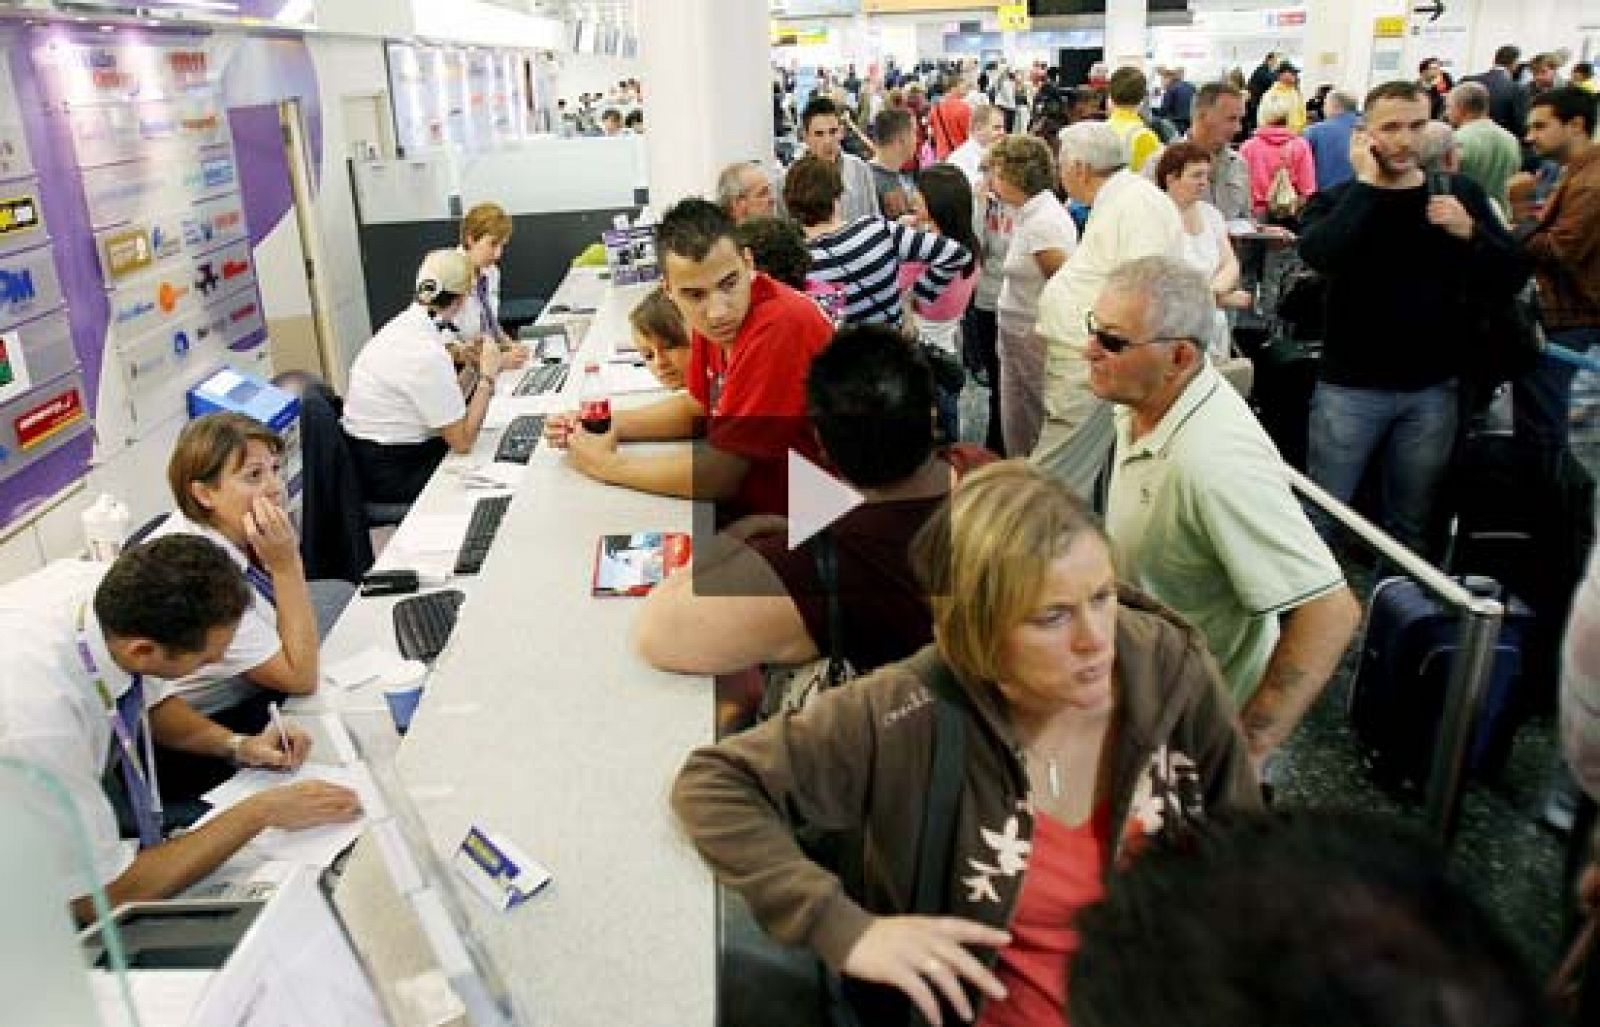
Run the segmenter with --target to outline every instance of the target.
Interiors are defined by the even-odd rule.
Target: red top
[[[1008,928],[1013,942],[999,951],[996,973],[1009,992],[1006,1001],[987,1003],[979,1020],[980,1027],[1036,1027],[1057,1024],[1067,1027],[1067,984],[1070,961],[1079,944],[1077,933],[1070,925],[1077,912],[1103,897],[1103,877],[1109,855],[1110,804],[1101,804],[1085,824],[1072,829],[1042,812],[1037,812],[1025,878],[1015,914]]]
[[[946,160],[951,152],[963,144],[969,138],[972,113],[970,105],[959,95],[950,92],[930,109],[928,118],[934,144],[936,159],[941,162]]]
[[[715,449],[747,459],[751,465],[729,510],[734,514],[765,513],[787,515],[787,450],[792,449],[811,460],[820,461],[822,456],[806,416],[805,385],[811,359],[832,340],[833,328],[813,300],[758,272],[753,278],[748,313],[732,345],[727,350],[694,332],[687,389],[710,414],[708,441]]]

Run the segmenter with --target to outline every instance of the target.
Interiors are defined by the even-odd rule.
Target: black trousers
[[[421,443],[389,445],[347,435],[350,451],[359,477],[363,501],[370,503],[412,503],[425,487],[435,470],[448,452],[448,446],[442,438],[434,438]]]
[[[968,307],[963,319],[964,354],[969,367],[983,372],[987,379],[989,394],[988,408],[989,416],[984,446],[996,455],[1005,456],[1001,417],[1000,364],[997,349],[997,316],[995,311],[980,309],[974,304]]]

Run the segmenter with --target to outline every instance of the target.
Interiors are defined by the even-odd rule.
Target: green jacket
[[[757,921],[780,943],[809,946],[836,969],[875,917],[907,911],[913,892],[923,800],[930,780],[935,701],[914,669],[942,659],[931,645],[914,656],[819,696],[808,708],[692,753],[674,785],[672,803],[689,836],[722,882],[742,894]],[[1259,789],[1219,673],[1198,632],[1153,600],[1123,586],[1116,630],[1116,675],[1120,685],[1108,743],[1114,747],[1111,790],[1114,863],[1129,838],[1170,831],[1211,811],[1259,808]],[[1009,925],[1020,893],[1034,824],[1021,748],[999,694],[992,685],[963,683],[968,693],[967,762],[945,903],[946,913],[999,927]],[[809,859],[796,833],[859,833],[865,840],[860,894],[847,894],[837,875]]]

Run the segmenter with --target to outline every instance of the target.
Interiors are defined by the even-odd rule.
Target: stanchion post
[[[1503,615],[1503,607],[1496,601],[1478,599],[1463,609],[1457,651],[1448,683],[1443,714],[1436,739],[1427,795],[1427,819],[1430,827],[1447,847],[1452,842],[1459,823],[1461,800],[1468,768],[1468,758],[1493,668],[1495,648]]]

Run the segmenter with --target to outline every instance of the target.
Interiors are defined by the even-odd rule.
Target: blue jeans
[[[1342,502],[1350,503],[1374,454],[1383,448],[1382,527],[1399,541],[1421,555],[1426,555],[1436,498],[1453,453],[1459,415],[1457,385],[1452,382],[1415,391],[1392,391],[1343,387],[1319,381],[1313,396],[1309,432],[1308,475]],[[1327,519],[1316,517],[1320,529],[1327,535]]]
[[[1566,448],[1569,440],[1572,383],[1577,371],[1577,367],[1543,354],[1537,366],[1513,382],[1514,431],[1518,441],[1528,447],[1528,452],[1551,456]],[[1600,342],[1600,328],[1579,328],[1547,333],[1550,343],[1581,353]]]

